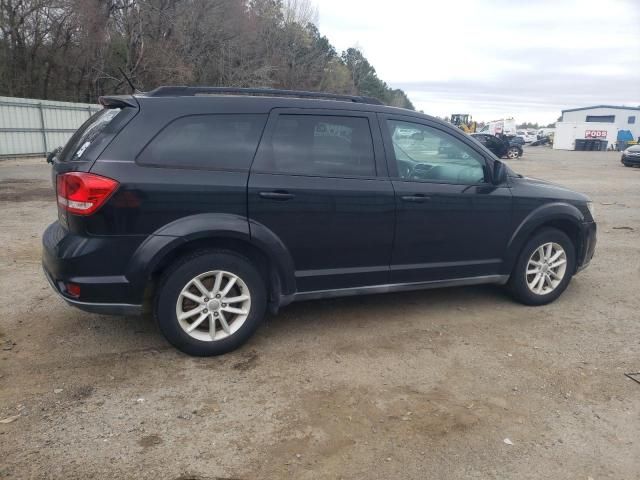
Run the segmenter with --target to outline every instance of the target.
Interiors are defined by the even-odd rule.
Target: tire
[[[551,303],[561,295],[567,287],[575,271],[575,246],[568,236],[563,232],[554,228],[544,228],[533,235],[524,246],[509,279],[508,287],[514,298],[524,304],[535,306]],[[548,245],[552,245],[552,257],[562,249],[565,257],[561,255],[557,261],[549,262],[540,259],[540,248],[546,246],[544,250],[549,249]],[[536,271],[540,269],[540,275],[538,283],[531,287],[538,273],[526,273]],[[561,262],[562,258],[566,259],[566,263],[550,268]],[[561,274],[560,280],[551,276]],[[539,263],[540,267],[533,265]],[[558,250],[554,245],[559,246]],[[553,274],[548,272],[553,270]],[[547,279],[542,278],[547,275]]]
[[[170,343],[183,352],[195,356],[208,356],[219,355],[235,350],[247,341],[257,329],[264,317],[267,303],[266,283],[259,271],[242,255],[229,251],[204,250],[197,252],[178,261],[162,275],[154,300],[154,315],[161,332]],[[199,280],[202,287],[208,292],[207,301],[202,301],[205,297],[195,279]],[[223,303],[225,299],[233,300],[227,304]],[[190,333],[186,332],[188,328],[193,328]],[[228,285],[229,292],[223,292]],[[179,313],[187,318],[179,318]],[[197,313],[188,316],[193,310]],[[228,284],[235,276],[235,280]]]
[[[520,157],[520,153],[518,148],[514,147],[510,147],[507,152],[507,158],[512,159],[516,159]]]

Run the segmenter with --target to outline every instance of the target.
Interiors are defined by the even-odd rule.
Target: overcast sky
[[[562,109],[600,104],[640,106],[640,0],[532,0],[528,1],[512,0],[429,0],[314,0],[318,8],[320,29],[340,51],[357,44],[375,67],[380,77],[393,87],[404,89],[418,110],[442,117],[455,113],[471,113],[476,120],[490,120],[513,115],[517,121],[554,122]]]

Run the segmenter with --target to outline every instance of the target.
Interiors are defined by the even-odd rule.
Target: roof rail
[[[263,88],[246,88],[224,87],[186,86],[161,86],[144,94],[149,97],[167,97],[186,96],[209,95],[235,95],[258,96],[269,96],[320,99],[325,99],[377,105],[384,105],[381,101],[373,97],[345,95],[321,92],[303,91]]]

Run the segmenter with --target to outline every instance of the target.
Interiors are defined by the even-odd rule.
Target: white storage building
[[[562,120],[556,123],[553,148],[568,150],[583,149],[586,144],[588,149],[603,150],[615,146],[619,130],[629,130],[637,142],[640,136],[640,107],[613,106],[607,105],[594,106],[562,110]]]

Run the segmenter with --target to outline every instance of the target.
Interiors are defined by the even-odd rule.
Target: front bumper
[[[131,254],[141,241],[134,237],[113,238],[107,239],[75,235],[62,228],[57,221],[45,230],[42,241],[43,248],[42,257],[42,264],[45,276],[56,293],[68,303],[82,310],[94,313],[120,315],[136,315],[142,313],[142,292],[133,289],[125,276],[120,273],[124,271]],[[73,283],[80,286],[81,295],[77,298],[68,294],[66,283]]]
[[[581,247],[578,253],[576,272],[581,271],[589,265],[594,255],[597,242],[597,227],[595,222],[582,223],[581,232]]]
[[[640,156],[634,155],[623,155],[621,159],[621,162],[625,165],[640,165]]]

